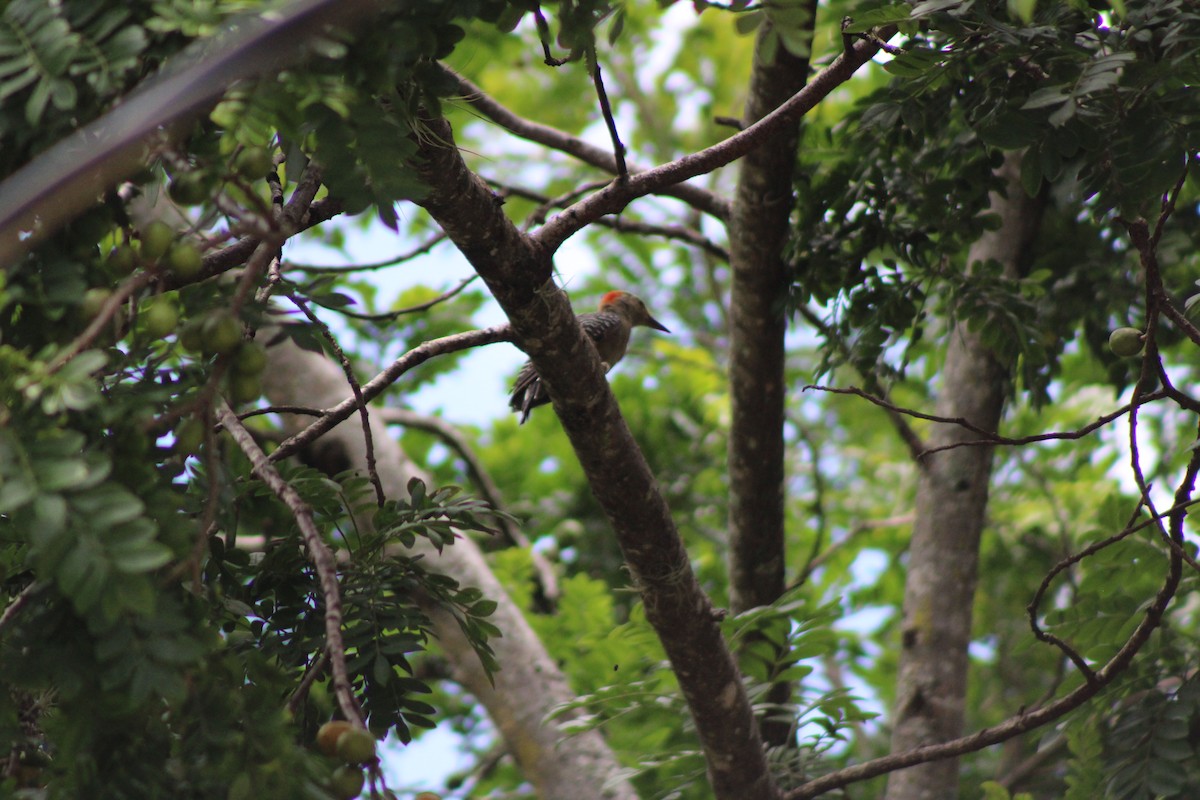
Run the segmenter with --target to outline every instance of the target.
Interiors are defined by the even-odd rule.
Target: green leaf
[[[157,542],[136,542],[106,548],[106,552],[116,569],[124,573],[135,574],[154,570],[170,562],[173,555],[169,547]]]
[[[876,8],[857,12],[852,15],[850,24],[842,30],[846,33],[865,33],[879,27],[887,25],[898,24],[909,20],[911,7],[907,4],[901,2]]]
[[[750,12],[742,13],[737,15],[734,20],[735,30],[742,35],[747,35],[757,29],[765,20],[766,16],[761,10],[755,10]]]

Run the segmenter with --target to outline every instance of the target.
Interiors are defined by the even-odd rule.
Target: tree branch
[[[488,185],[467,168],[453,142],[453,134],[445,119],[427,120],[432,135],[418,142],[420,149],[415,166],[430,191],[420,201],[482,277],[510,319],[515,340],[529,356],[542,379],[595,496],[608,517],[644,603],[646,613],[673,664],[705,752],[714,793],[721,799],[766,800],[777,797],[742,679],[718,627],[718,615],[700,587],[666,503],[610,392],[594,346],[582,333],[565,295],[553,284],[550,251],[535,237],[526,237],[502,214]]]
[[[300,530],[303,541],[316,570],[323,595],[326,642],[335,694],[340,709],[346,719],[364,728],[365,721],[350,684],[345,658],[345,648],[341,633],[342,617],[341,600],[334,554],[325,543],[314,521],[311,509],[291,485],[286,482],[268,460],[266,455],[226,403],[222,401],[217,404],[216,413],[218,419],[250,461],[254,472],[290,510]]]
[[[729,522],[728,572],[731,611],[736,614],[777,601],[786,588],[785,517],[785,408],[787,396],[785,335],[788,327],[785,306],[792,275],[783,257],[794,203],[793,178],[796,169],[800,117],[793,118],[778,128],[769,146],[751,150],[741,162],[729,228],[731,280],[729,308],[729,374],[731,418],[728,440]],[[772,54],[765,43],[778,40],[778,32],[768,22],[759,30],[743,121],[749,128],[803,90],[809,71],[809,61],[778,45]],[[758,722],[767,746],[795,745],[794,719],[774,719],[767,713]],[[787,681],[772,684],[765,695],[768,703],[782,708],[789,703],[794,688]],[[795,10],[807,14],[806,34],[810,41],[816,14],[816,0],[810,0]],[[770,646],[781,660],[787,657],[782,647],[765,639],[751,636],[741,647]]]
[[[512,340],[509,327],[503,325],[456,334],[425,342],[403,355],[361,388],[361,403],[367,403],[386,389],[407,371],[434,357],[474,347]],[[276,461],[289,456],[335,427],[358,410],[360,401],[352,396],[326,411],[322,417],[303,430],[284,441],[269,457],[269,461]]]
[[[453,616],[432,606],[421,606],[430,614],[439,644],[453,668],[453,678],[485,707],[507,748],[541,799],[548,800],[574,800],[581,797],[609,800],[636,800],[636,795],[600,734],[594,731],[568,737],[558,724],[546,722],[548,713],[574,697],[565,676],[530,627],[521,610],[491,572],[475,540],[466,536],[439,551],[421,537],[411,550],[394,546],[408,557],[420,557],[424,568],[452,577],[462,586],[473,586],[499,605],[489,619],[504,635],[488,641],[503,669],[489,677]],[[336,405],[345,393],[345,380],[339,368],[325,355],[306,351],[289,342],[270,348],[270,364],[263,377],[269,399],[280,407],[298,404]],[[418,476],[431,486],[432,482],[407,457],[394,437],[390,436],[377,413],[370,417],[381,479],[388,497],[404,497],[409,480]],[[329,432],[319,443],[336,452],[341,462],[360,471],[365,463],[365,445],[358,427],[347,423]],[[295,432],[299,419],[284,417],[285,429]]]
[[[633,199],[665,189],[734,161],[774,138],[815,106],[831,92],[847,80],[879,51],[879,46],[873,43],[860,41],[842,53],[827,67],[815,75],[805,87],[775,110],[744,130],[715,145],[646,171],[631,174],[627,180],[614,182],[604,189],[565,210],[533,235],[537,243],[550,252],[557,250],[565,240],[600,217],[622,211]],[[894,26],[883,35],[885,39],[895,34]]]
[[[612,153],[565,132],[522,118],[485,93],[481,88],[443,65],[438,65],[451,77],[458,82],[460,92],[470,106],[484,116],[520,138],[563,152],[589,165],[613,174],[618,174],[618,166]],[[708,190],[687,184],[681,184],[674,186],[666,186],[656,193],[676,198],[720,220],[726,220],[730,212],[729,201]],[[645,171],[645,167],[630,163],[629,170],[635,173]]]
[[[785,794],[785,800],[808,800],[835,789],[909,767],[975,752],[1053,722],[1088,701],[1121,674],[1161,622],[1162,615],[1178,586],[1181,574],[1181,560],[1173,551],[1169,557],[1168,573],[1154,600],[1136,629],[1117,653],[1095,675],[1095,680],[1082,685],[1052,704],[1027,713],[1023,711],[999,724],[956,739],[874,759],[817,778]],[[1193,455],[1193,465],[1200,456]]]

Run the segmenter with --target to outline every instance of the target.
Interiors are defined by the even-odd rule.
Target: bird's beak
[[[647,320],[646,325],[655,329],[668,333],[670,333],[669,329],[653,318],[647,315]]]

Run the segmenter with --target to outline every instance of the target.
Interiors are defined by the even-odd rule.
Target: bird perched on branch
[[[652,317],[641,299],[625,291],[610,291],[602,297],[598,311],[577,315],[580,325],[597,349],[606,372],[624,357],[633,327],[641,325],[669,333],[668,329]],[[550,399],[532,363],[527,361],[520,371],[514,385],[510,402],[511,409],[520,414],[520,425],[525,423],[532,408],[548,403]]]

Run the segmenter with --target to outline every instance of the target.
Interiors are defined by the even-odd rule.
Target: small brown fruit
[[[342,720],[335,720],[326,723],[320,727],[317,734],[316,741],[318,749],[325,755],[331,757],[337,757],[337,743],[340,736],[354,727],[350,722]]]
[[[1112,331],[1109,338],[1109,348],[1116,356],[1124,358],[1137,356],[1141,353],[1144,346],[1144,338],[1142,333],[1139,329],[1128,327],[1121,327]]]

